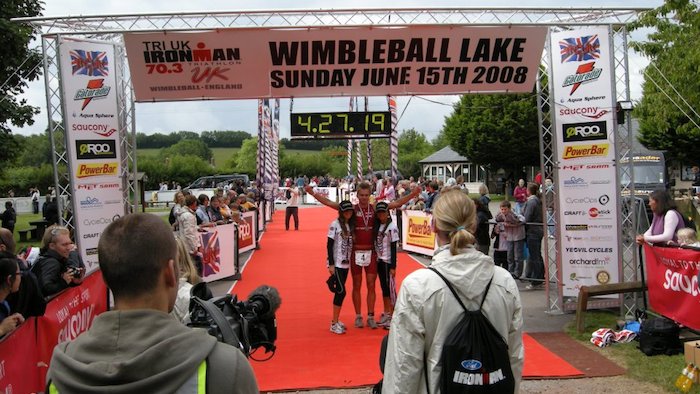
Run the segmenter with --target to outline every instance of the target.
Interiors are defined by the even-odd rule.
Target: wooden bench
[[[18,231],[20,238],[20,242],[26,242],[30,240],[31,239],[35,239],[37,235],[37,230],[39,230],[35,227],[34,227],[22,230],[18,230]]]
[[[601,285],[587,286],[582,286],[579,291],[577,308],[576,313],[576,327],[578,332],[581,333],[584,331],[584,323],[585,313],[587,309],[588,300],[589,296],[593,296],[613,294],[617,294],[635,292],[641,292],[646,290],[647,286],[640,281],[634,281],[636,282],[617,283]]]

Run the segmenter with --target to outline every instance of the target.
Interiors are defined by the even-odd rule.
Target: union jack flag
[[[72,50],[70,52],[72,71],[72,75],[100,76],[104,77],[109,75],[109,64],[106,52],[98,51]]]
[[[593,35],[591,36],[585,36],[574,38],[567,38],[559,42],[561,58],[561,62],[575,62],[592,60],[596,60],[600,58],[600,41],[598,35]]]

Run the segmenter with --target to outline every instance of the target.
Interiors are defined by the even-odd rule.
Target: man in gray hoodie
[[[114,292],[115,308],[96,317],[91,328],[73,341],[59,344],[54,350],[47,376],[47,392],[74,393],[170,393],[200,392],[217,393],[258,393],[255,375],[245,357],[239,349],[219,342],[203,330],[190,329],[168,315],[173,308],[178,288],[177,248],[171,229],[159,217],[149,214],[130,214],[111,223],[102,234],[98,247],[100,265],[105,283]]]

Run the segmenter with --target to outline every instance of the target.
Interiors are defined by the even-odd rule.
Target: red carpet
[[[284,231],[284,210],[277,210],[261,241],[261,249],[255,252],[242,273],[243,278],[235,287],[233,292],[245,298],[253,288],[265,283],[279,289],[283,303],[277,314],[278,328],[277,352],[271,360],[264,362],[252,362],[261,391],[270,391],[300,389],[356,387],[375,384],[381,376],[378,364],[379,347],[386,330],[351,327],[355,316],[350,296],[346,297],[340,319],[349,327],[345,335],[337,335],[329,332],[332,309],[332,296],[325,284],[328,274],[325,264],[326,256],[326,237],[328,225],[338,214],[328,207],[299,209],[300,231]],[[569,376],[582,375],[579,371],[526,335],[524,339],[526,348],[525,372],[533,376]],[[421,266],[405,253],[398,255],[397,288],[405,276]],[[381,297],[378,297],[374,314],[379,315],[382,309]],[[363,317],[367,314],[365,296],[363,291]],[[378,282],[376,294],[381,295]],[[351,277],[346,285],[351,288]],[[266,358],[261,354],[255,358]]]

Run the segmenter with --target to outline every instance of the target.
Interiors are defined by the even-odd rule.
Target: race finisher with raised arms
[[[353,285],[352,300],[356,314],[355,327],[360,328],[364,326],[361,310],[361,302],[362,272],[364,268],[368,290],[367,295],[367,325],[374,329],[379,326],[374,318],[374,307],[376,298],[377,258],[374,248],[373,230],[375,213],[374,205],[370,203],[370,197],[372,186],[366,182],[361,182],[358,186],[357,192],[358,204],[354,206],[356,217],[356,223],[354,231],[354,240],[350,267]],[[339,208],[339,204],[315,192],[312,187],[308,186],[304,189],[308,194],[315,198],[322,204],[336,210]],[[397,209],[420,194],[421,188],[416,186],[410,194],[388,204],[388,209]]]

